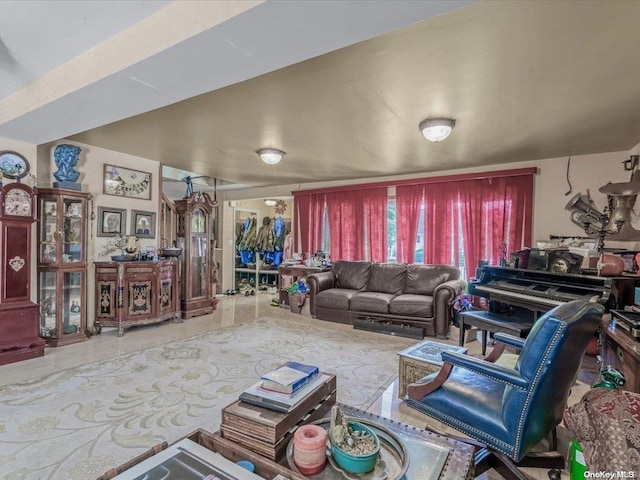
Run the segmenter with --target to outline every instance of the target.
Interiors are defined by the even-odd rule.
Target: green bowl
[[[337,465],[344,470],[350,473],[357,474],[362,474],[370,472],[375,468],[380,449],[380,442],[378,436],[368,427],[358,422],[349,421],[349,426],[355,431],[366,431],[375,439],[376,448],[373,453],[365,455],[359,455],[346,452],[334,444],[333,439],[330,438],[331,446],[331,453]]]

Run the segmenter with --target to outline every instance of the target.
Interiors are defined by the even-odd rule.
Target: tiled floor
[[[88,341],[56,348],[47,347],[43,357],[12,364],[0,366],[0,386],[37,379],[62,369],[67,369],[75,366],[94,363],[146,348],[208,332],[225,325],[229,325],[264,316],[277,315],[294,319],[298,316],[288,310],[270,305],[272,295],[261,293],[255,296],[223,296],[216,311],[212,314],[188,319],[180,323],[165,322],[160,324],[126,329],[123,337],[118,337],[115,329],[104,329],[101,334],[93,337]],[[398,382],[396,381],[388,388],[370,408],[370,412],[422,428],[426,425],[424,418],[418,411],[407,408],[397,396]],[[480,342],[472,338],[466,345],[469,355],[480,355]],[[533,479],[548,479],[546,471],[527,468],[526,473]],[[589,366],[581,373],[582,379],[590,384],[595,363],[591,360]],[[585,387],[572,392],[570,403],[576,402],[584,392]],[[458,330],[453,327],[449,343],[457,344]],[[494,472],[490,471],[481,477],[485,479],[501,478]],[[566,445],[569,439],[560,438],[560,443]],[[304,307],[302,314],[308,316],[308,307]],[[562,479],[569,479],[565,470]]]

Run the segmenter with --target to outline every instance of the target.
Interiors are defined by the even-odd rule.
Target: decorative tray
[[[133,261],[135,257],[135,255],[113,255],[115,256],[111,256],[111,260],[120,262]]]
[[[312,480],[399,480],[403,478],[409,467],[409,456],[406,445],[395,433],[381,425],[366,419],[351,417],[347,418],[362,423],[372,429],[379,436],[381,447],[378,462],[374,470],[366,474],[358,475],[349,473],[341,469],[333,460],[329,453],[324,471],[308,477]],[[292,439],[287,446],[286,457],[289,468],[295,472],[299,472],[293,460],[293,448],[294,440]],[[328,430],[330,422],[329,418],[312,422]]]

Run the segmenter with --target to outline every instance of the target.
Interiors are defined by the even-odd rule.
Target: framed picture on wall
[[[103,175],[103,191],[105,194],[151,200],[151,173],[134,170],[112,165],[105,164]]]
[[[112,237],[125,235],[126,219],[126,210],[109,207],[100,207],[98,209],[98,213],[97,236],[104,237]]]
[[[17,152],[11,151],[0,151],[0,173],[5,177],[13,179],[22,178],[27,175],[30,169],[29,163],[24,156]]]
[[[130,234],[135,235],[141,238],[155,238],[155,224],[156,216],[155,212],[151,212],[136,210],[132,210]]]

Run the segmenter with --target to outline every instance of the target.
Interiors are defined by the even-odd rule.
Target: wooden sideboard
[[[617,328],[615,326],[615,322],[611,322],[607,326],[603,327],[602,351],[603,361],[621,372],[624,376],[626,380],[626,385],[622,388],[636,393],[640,393],[640,344]]]
[[[98,330],[104,327],[118,327],[118,336],[123,336],[124,328],[161,322],[167,320],[179,318],[179,294],[178,265],[175,259],[170,260],[130,262],[95,262],[96,303],[96,322]]]

